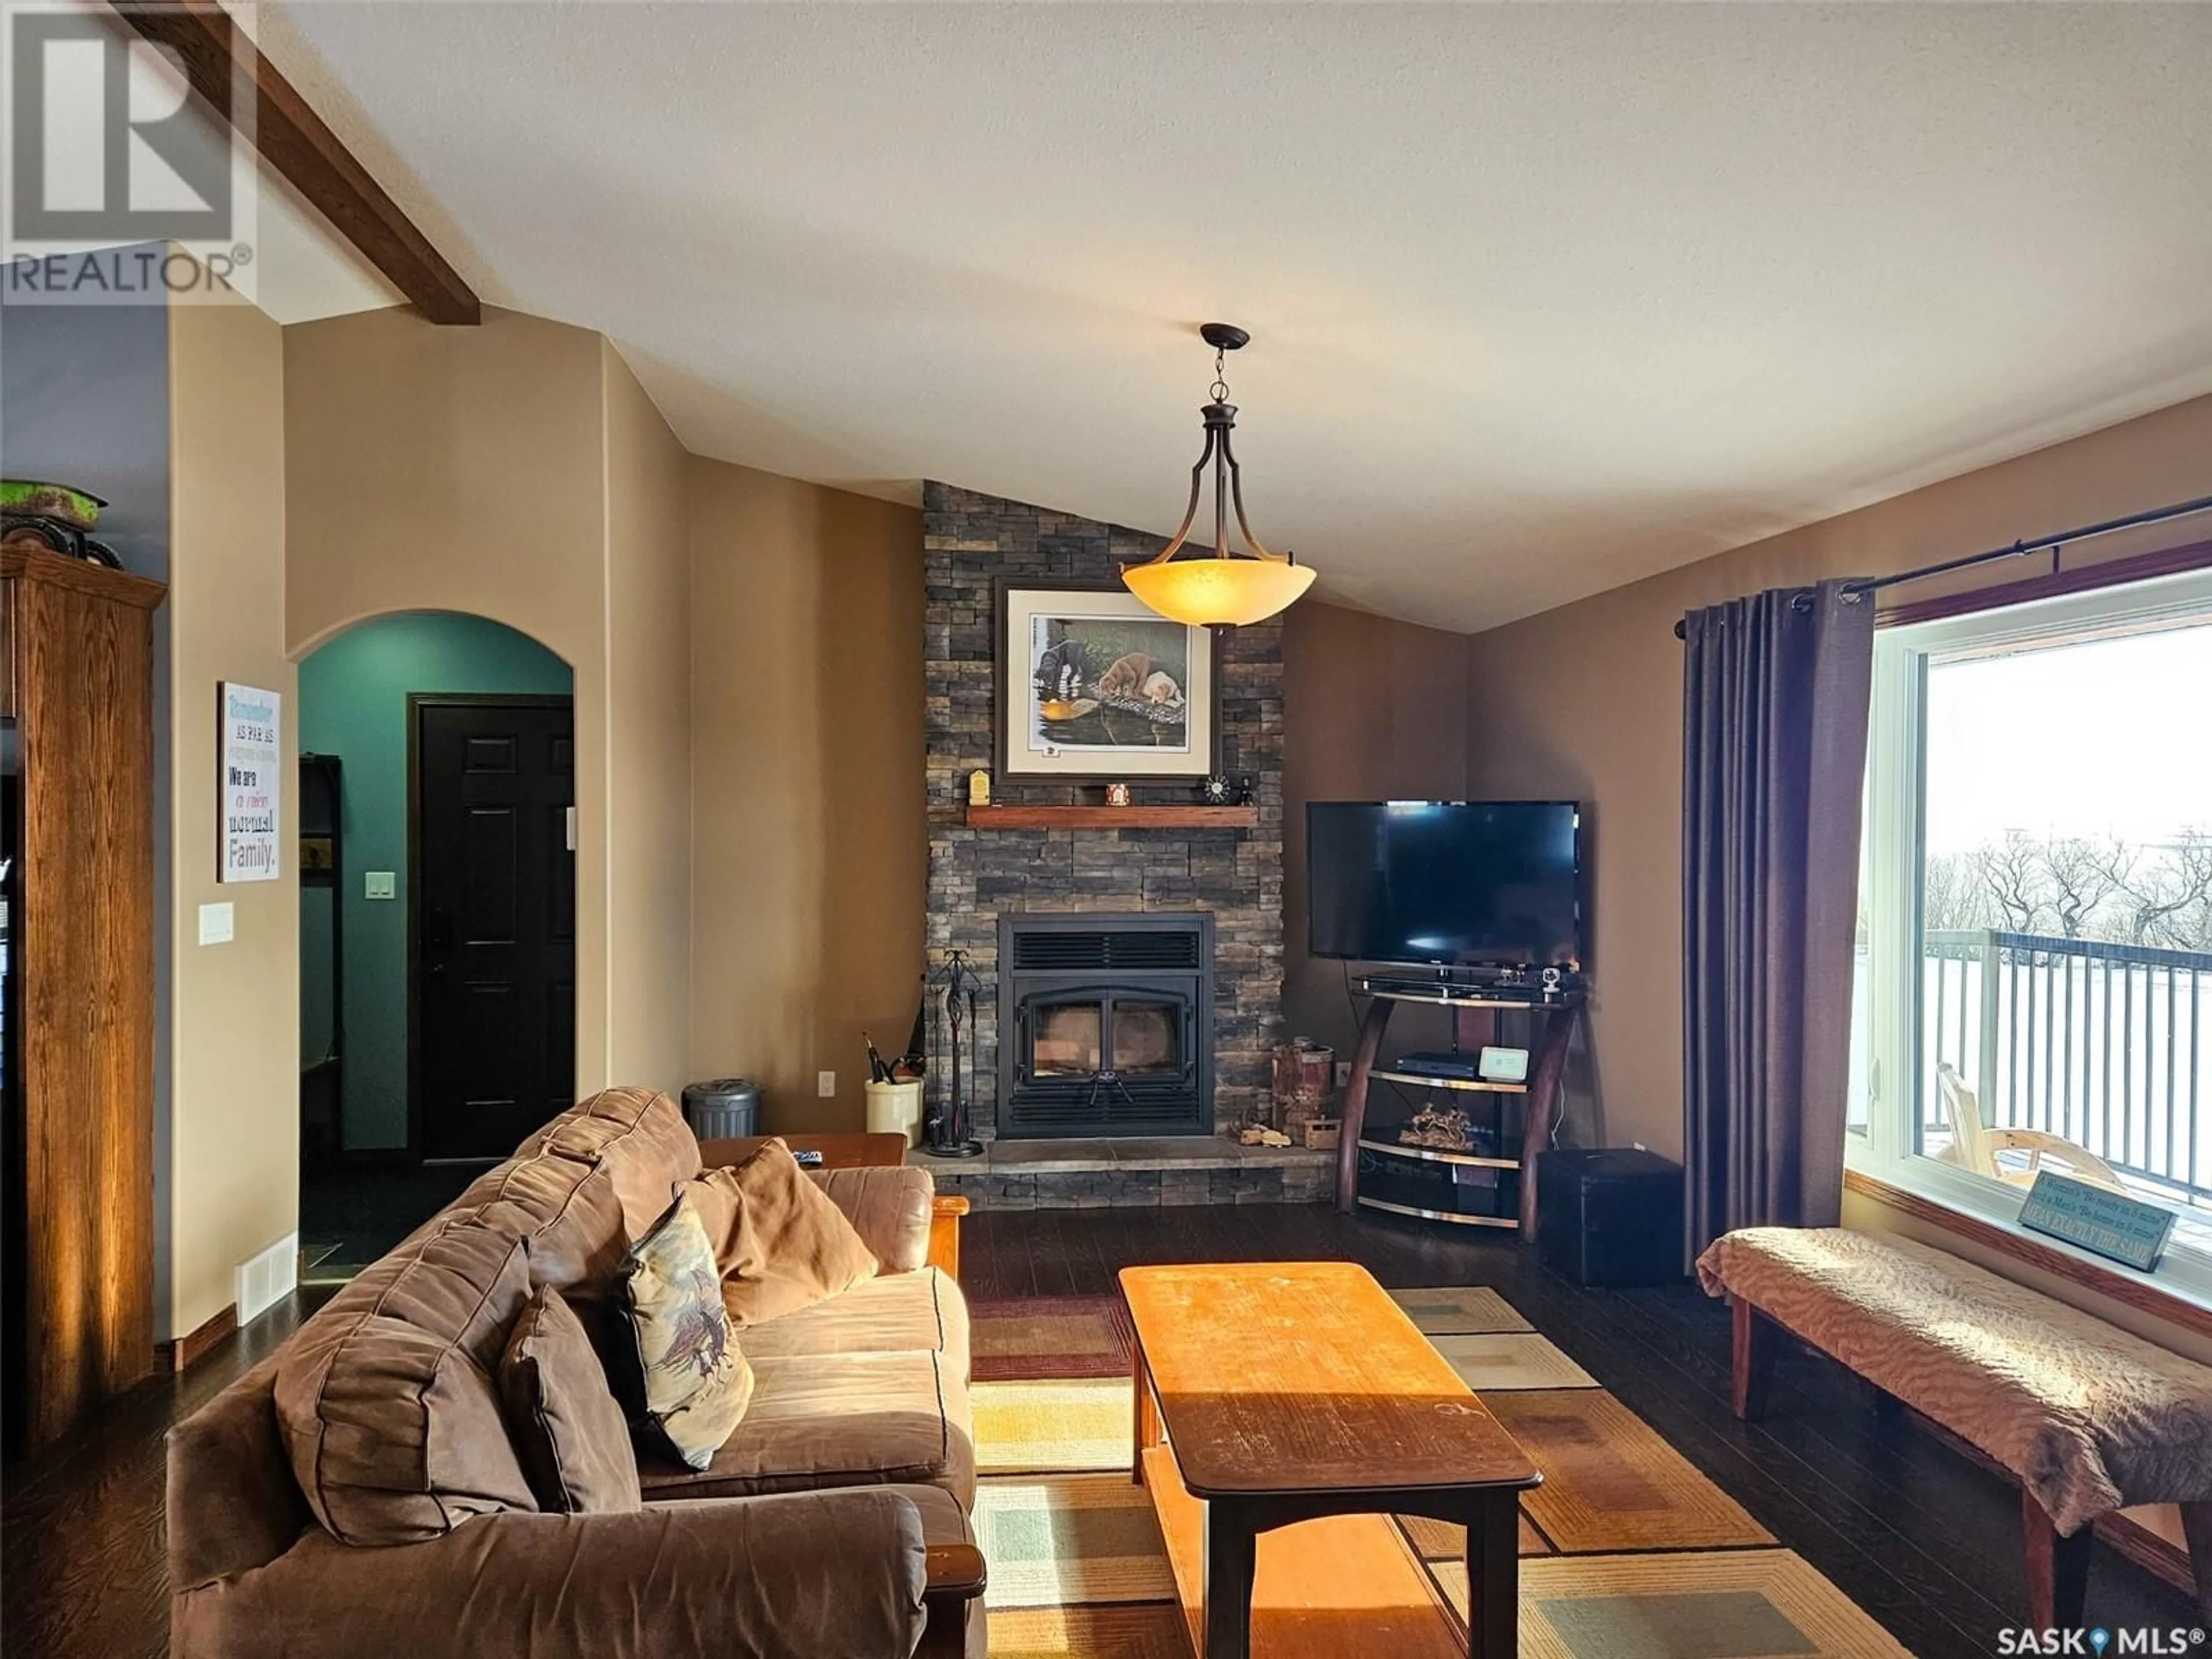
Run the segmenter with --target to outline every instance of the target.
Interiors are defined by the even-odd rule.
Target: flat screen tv
[[[1579,814],[1576,802],[1313,802],[1308,805],[1309,948],[1313,956],[1388,963],[1462,967],[1511,966],[1578,969],[1583,958]]]

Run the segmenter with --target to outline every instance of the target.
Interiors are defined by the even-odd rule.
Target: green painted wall
[[[420,612],[377,618],[336,636],[303,660],[299,672],[299,733],[302,751],[337,755],[343,761],[341,880],[345,956],[344,1146],[349,1150],[404,1147],[407,1141],[407,697],[410,693],[572,693],[572,671],[558,656],[517,630],[478,617]],[[319,893],[302,896],[303,1054],[319,1057],[327,1039],[329,920]],[[364,899],[364,874],[372,871],[395,872],[393,900]]]

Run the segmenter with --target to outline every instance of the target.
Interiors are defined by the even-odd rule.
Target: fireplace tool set
[[[944,1081],[925,1120],[925,1151],[936,1157],[968,1158],[981,1155],[985,1148],[968,1134],[968,1099],[973,1079],[973,1046],[981,979],[969,964],[966,951],[952,947],[945,951],[943,962],[927,979],[927,1001],[933,1015],[933,1036],[942,1031],[950,1040],[933,1042],[932,1048],[946,1057]]]

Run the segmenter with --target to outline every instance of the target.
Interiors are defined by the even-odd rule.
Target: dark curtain
[[[1833,580],[1812,588],[1770,591],[1690,613],[1685,619],[1685,750],[1683,837],[1686,1220],[1689,1257],[1727,1230],[1754,1224],[1834,1225],[1840,1217],[1862,803],[1871,678],[1874,602]]]

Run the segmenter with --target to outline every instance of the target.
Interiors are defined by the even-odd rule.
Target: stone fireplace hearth
[[[981,980],[969,1107],[971,1132],[988,1140],[1103,1133],[1154,1137],[1180,1130],[1187,1161],[1212,1148],[1194,1132],[1234,1127],[1267,1107],[1271,1048],[1282,1037],[1282,633],[1277,622],[1231,630],[1224,641],[1219,688],[1222,771],[1250,783],[1259,822],[1252,829],[1021,830],[969,827],[964,817],[968,775],[994,768],[996,583],[1110,583],[1124,563],[1156,554],[1160,538],[930,482],[924,488],[926,726],[929,844],[927,941],[933,963],[948,947],[963,949]],[[1009,1109],[1019,1055],[1001,1053],[1001,1042],[1036,1039],[1001,1030],[1021,1004],[1002,997],[1001,919],[1049,915],[1074,920],[1095,935],[1121,916],[1131,933],[1158,931],[1149,918],[1203,915],[1211,931],[1210,986],[1175,989],[1200,996],[1173,1066],[1179,1080],[1188,1059],[1200,1097],[1182,1102],[1183,1115],[1146,1111],[1167,1093],[1159,1044],[1171,1036],[1165,1007],[1135,1004],[1117,1027],[1105,1009],[1094,1032],[1087,1016],[1070,1012],[1048,1036],[1048,1060],[1066,1069],[1115,1028],[1134,1066],[1093,1065],[1081,1073],[1079,1104],[1089,1102],[1097,1070],[1113,1071],[1138,1109],[1079,1128]],[[1005,805],[1068,805],[1100,799],[1098,788],[994,779],[994,800]],[[1137,804],[1195,803],[1196,784],[1131,782]],[[1108,1085],[1104,1096],[1126,1109],[1123,1090]]]

